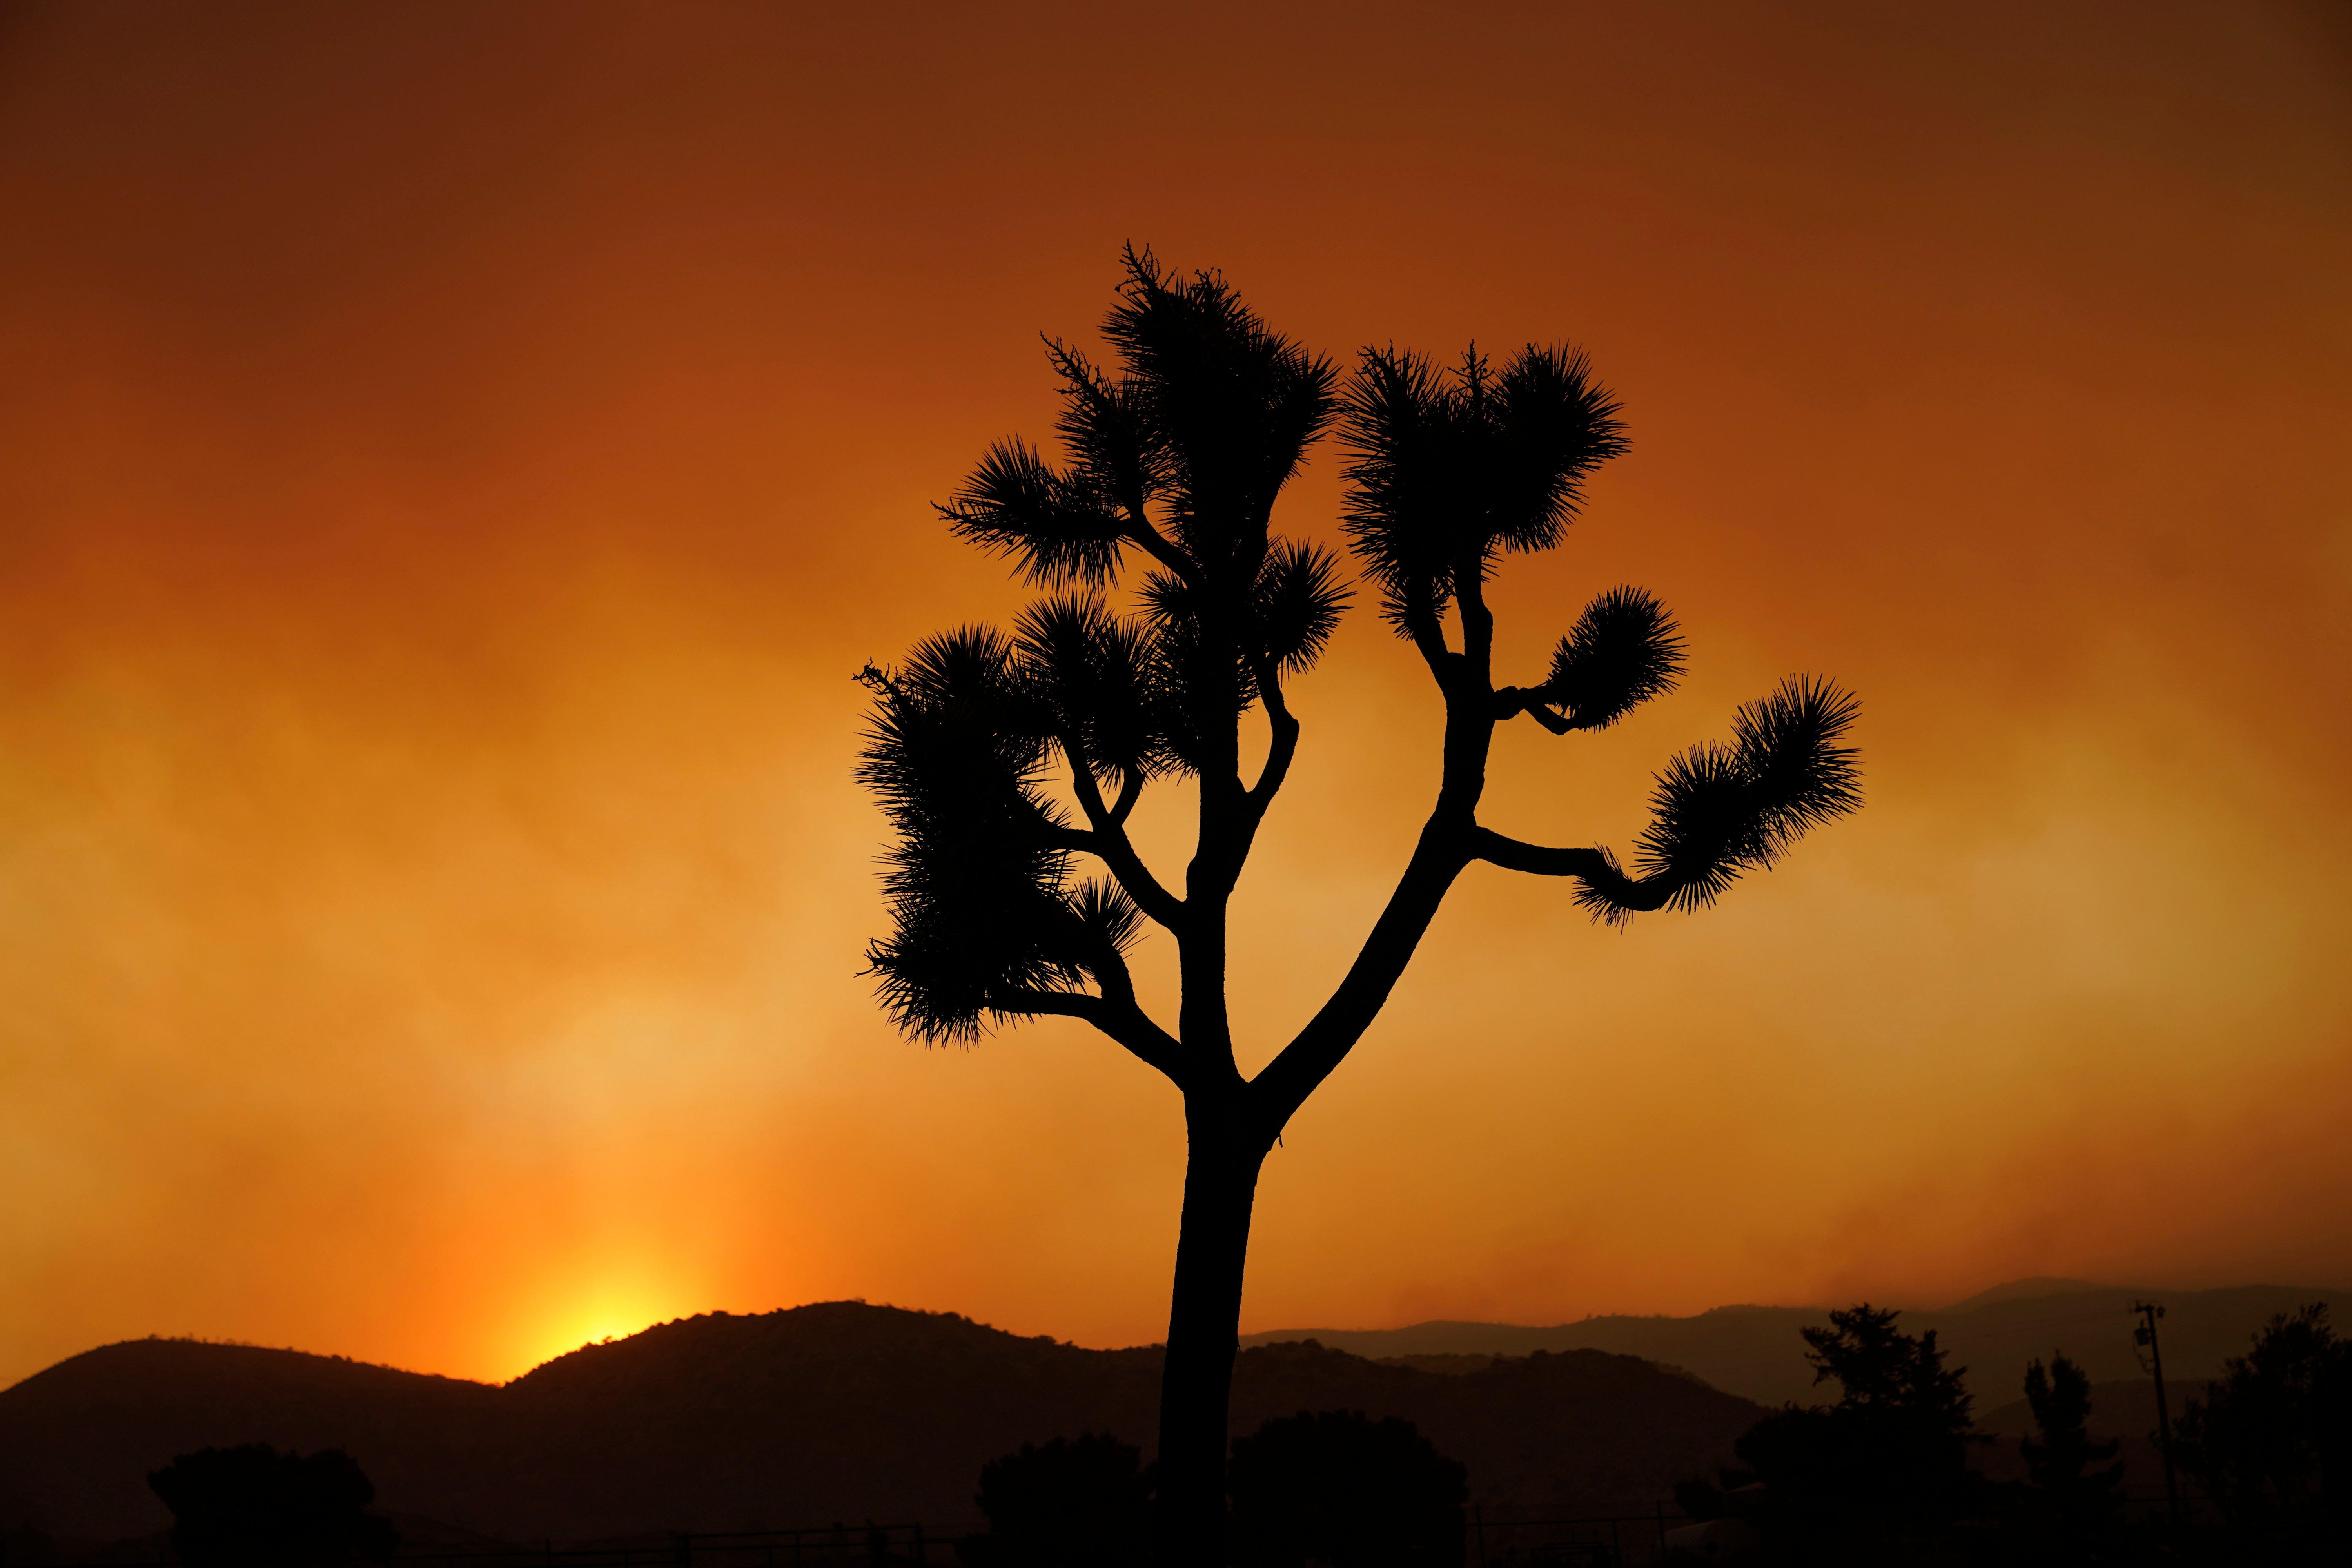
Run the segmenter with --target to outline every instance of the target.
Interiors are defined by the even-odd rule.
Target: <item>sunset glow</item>
[[[866,695],[850,677],[939,628],[1017,614],[1024,592],[932,515],[994,437],[1050,429],[1040,331],[1090,341],[1128,240],[1226,275],[1274,325],[1326,353],[1576,341],[1622,402],[1632,437],[1560,551],[1509,563],[1496,590],[1504,666],[1532,679],[1579,606],[1613,583],[1655,591],[1690,640],[1685,686],[1599,736],[1502,732],[1484,818],[1546,843],[1630,843],[1655,767],[1788,674],[1818,670],[1860,694],[1868,805],[1706,913],[1595,927],[1556,882],[1472,869],[1383,1015],[1265,1166],[1243,1328],[1695,1311],[1728,1301],[1947,1300],[2026,1274],[2179,1285],[2352,1281],[2352,32],[2323,5],[1782,6],[1212,7],[1179,29],[1146,7],[474,5],[14,7],[0,35],[0,1384],[100,1342],[155,1333],[241,1338],[488,1380],[667,1318],[857,1296],[1107,1346],[1162,1334],[1184,1150],[1179,1104],[1158,1077],[1067,1020],[935,1051],[894,1037],[861,974],[884,826],[849,775]],[[1295,699],[1307,739],[1238,897],[1232,986],[1249,1069],[1320,1003],[1402,865],[1434,780],[1437,705],[1420,663],[1361,602]],[[1338,454],[1324,448],[1276,514],[1286,531],[1337,544]],[[1180,814],[1157,806],[1144,836],[1161,867],[1181,864]],[[1173,995],[1165,944],[1138,953],[1150,1005]]]

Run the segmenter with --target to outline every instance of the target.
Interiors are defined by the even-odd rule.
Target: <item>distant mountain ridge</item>
[[[1900,1324],[1910,1332],[1934,1328],[1984,1408],[2016,1400],[2026,1361],[2062,1351],[2084,1366],[2095,1382],[2126,1382],[2144,1376],[2133,1344],[2134,1301],[2155,1300],[2168,1307],[2160,1329],[2168,1374],[2189,1382],[2218,1376],[2223,1358],[2245,1352],[2252,1335],[2271,1316],[2314,1300],[2334,1300],[2352,1317],[2352,1293],[2316,1287],[2255,1286],[2199,1291],[2149,1291],[2059,1279],[2032,1279],[1999,1286],[1944,1309],[1904,1310]],[[1244,1345],[1307,1338],[1370,1358],[1433,1365],[1427,1358],[1514,1356],[1588,1349],[1633,1355],[1686,1371],[1716,1387],[1769,1406],[1820,1398],[1799,1331],[1829,1321],[1824,1308],[1738,1306],[1717,1308],[1688,1318],[1605,1316],[1547,1327],[1440,1321],[1390,1330],[1286,1329],[1242,1336]]]
[[[568,1353],[499,1388],[287,1351],[175,1341],[134,1341],[82,1353],[0,1393],[0,1532],[26,1524],[88,1543],[153,1535],[170,1522],[143,1479],[178,1452],[258,1440],[303,1450],[339,1446],[357,1457],[405,1532],[517,1541],[606,1539],[666,1531],[911,1521],[950,1531],[969,1526],[979,1466],[1024,1442],[1106,1429],[1149,1449],[1156,1417],[1160,1349],[1093,1350],[1012,1335],[958,1317],[838,1301],[761,1315],[700,1315]],[[1381,1364],[1318,1345],[1281,1344],[1246,1350],[1237,1363],[1233,1422],[1237,1434],[1297,1410],[1352,1409],[1408,1418],[1469,1469],[1474,1494],[1485,1506],[1587,1513],[1646,1509],[1678,1479],[1716,1466],[1760,1412],[1755,1405],[1630,1357],[1591,1352],[1506,1361],[1462,1376]]]

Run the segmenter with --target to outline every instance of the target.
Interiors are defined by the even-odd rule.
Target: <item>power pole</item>
[[[2131,1310],[2145,1320],[2135,1332],[2135,1344],[2147,1347],[2154,1381],[2158,1419],[2158,1446],[2164,1467],[2168,1520],[2176,1533],[2179,1524],[2179,1498],[2160,1351],[2156,1324],[2167,1310],[2160,1304],[2135,1302]]]

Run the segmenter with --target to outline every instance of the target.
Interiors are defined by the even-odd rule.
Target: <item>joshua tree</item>
[[[1841,744],[1856,705],[1829,683],[1801,677],[1738,712],[1730,743],[1700,745],[1667,763],[1629,869],[1606,848],[1539,847],[1482,827],[1476,817],[1494,728],[1523,714],[1555,734],[1601,729],[1676,683],[1684,661],[1673,621],[1646,592],[1614,587],[1587,606],[1533,686],[1495,685],[1486,584],[1507,553],[1551,549],[1579,512],[1588,474],[1625,447],[1616,406],[1575,351],[1529,346],[1498,366],[1473,352],[1449,369],[1395,349],[1365,351],[1352,376],[1267,328],[1216,273],[1180,277],[1134,251],[1105,328],[1108,366],[1057,340],[1047,346],[1061,394],[1062,467],[1018,439],[997,444],[940,514],[957,535],[1010,560],[1045,595],[1006,633],[970,626],[921,642],[900,669],[862,672],[877,699],[860,772],[897,830],[885,879],[894,927],[867,954],[897,1026],[924,1042],[971,1042],[992,1026],[1052,1015],[1082,1019],[1171,1079],[1185,1100],[1188,1159],[1164,1371],[1157,1460],[1164,1548],[1177,1561],[1217,1561],[1230,1388],[1255,1184],[1276,1136],[1374,1020],[1454,880],[1475,861],[1573,880],[1575,902],[1613,925],[1639,911],[1706,907],[1746,870],[1770,867],[1804,831],[1859,804],[1854,753]],[[1254,1079],[1237,1069],[1225,986],[1229,900],[1301,738],[1285,685],[1316,662],[1351,595],[1328,551],[1270,532],[1270,510],[1314,443],[1336,424],[1349,456],[1344,532],[1391,626],[1422,653],[1444,706],[1442,784],[1413,852],[1355,960],[1328,999]],[[1146,786],[1179,778],[1197,791],[1197,839],[1180,884],[1161,879],[1136,850],[1127,825]],[[1181,996],[1172,1029],[1139,1007],[1124,955],[1150,921],[1175,940]],[[1253,780],[1243,777],[1242,724],[1265,725],[1265,758]]]

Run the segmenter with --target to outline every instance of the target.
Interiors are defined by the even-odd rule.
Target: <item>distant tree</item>
[[[1454,879],[1475,863],[1575,880],[1575,902],[1610,924],[1646,910],[1707,907],[1745,872],[1772,867],[1803,832],[1859,805],[1851,698],[1822,680],[1797,679],[1736,715],[1731,743],[1688,750],[1661,773],[1630,872],[1604,847],[1546,847],[1497,834],[1477,820],[1494,730],[1521,714],[1554,734],[1601,730],[1677,683],[1684,659],[1673,620],[1648,593],[1614,587],[1590,603],[1532,686],[1496,685],[1487,585],[1507,554],[1552,549],[1579,513],[1590,474],[1626,446],[1616,405],[1577,352],[1529,345],[1498,365],[1472,352],[1451,369],[1393,349],[1365,350],[1352,377],[1265,326],[1217,274],[1178,277],[1134,252],[1105,329],[1113,367],[1053,341],[1066,467],[1017,439],[996,445],[940,514],[956,534],[1012,560],[1026,581],[1048,591],[1007,634],[970,626],[921,642],[902,668],[862,671],[877,700],[859,776],[878,795],[897,836],[885,878],[893,930],[867,950],[884,1000],[901,1031],[928,1042],[971,1042],[992,1026],[1054,1016],[1081,1018],[1169,1078],[1184,1095],[1189,1152],[1161,1395],[1157,1465],[1168,1552],[1189,1563],[1219,1558],[1229,1396],[1255,1180],[1276,1135],[1374,1020]],[[1230,900],[1302,735],[1287,687],[1320,656],[1351,595],[1328,551],[1273,533],[1270,510],[1316,441],[1336,426],[1350,453],[1344,529],[1391,627],[1421,653],[1444,703],[1443,778],[1412,856],[1353,963],[1328,1000],[1254,1079],[1239,1073],[1225,990]],[[1197,836],[1180,886],[1160,879],[1129,838],[1130,817],[1148,784],[1180,779],[1194,786]],[[1125,956],[1148,920],[1174,936],[1181,993],[1172,1031],[1139,1005]],[[1264,713],[1264,763],[1245,780],[1241,721]]]
[[[1762,1518],[1783,1550],[1835,1557],[1841,1551],[1882,1552],[1890,1541],[1941,1531],[1967,1511],[1975,1491],[1966,1456],[1973,1441],[1970,1398],[1962,1382],[1965,1369],[1947,1369],[1933,1330],[1914,1338],[1896,1328],[1897,1312],[1862,1305],[1831,1313],[1831,1326],[1802,1330],[1818,1382],[1836,1381],[1843,1395],[1834,1406],[1788,1406],[1766,1417],[1735,1443],[1735,1454],[1766,1490]]]
[[[398,1534],[386,1520],[366,1513],[375,1490],[355,1460],[338,1448],[301,1456],[257,1444],[183,1454],[148,1478],[150,1487],[174,1515],[171,1541],[180,1561],[191,1568],[299,1568],[388,1559],[398,1546]]]
[[[1234,1440],[1229,1469],[1234,1558],[1243,1568],[1302,1568],[1311,1561],[1340,1568],[1458,1568],[1463,1562],[1466,1469],[1443,1455],[1409,1422],[1393,1417],[1372,1422],[1360,1411],[1335,1411],[1268,1420],[1255,1435]]]
[[[1017,1451],[983,1466],[975,1502],[991,1525],[987,1533],[964,1543],[964,1559],[975,1568],[1128,1568],[1149,1559],[1150,1477],[1140,1466],[1140,1451],[1109,1435],[1087,1433],[1074,1439],[1055,1438],[1039,1447],[1025,1443]]]
[[[2178,1423],[2176,1450],[2184,1467],[2238,1527],[2306,1523],[2325,1513],[2341,1530],[2352,1527],[2352,1343],[2334,1334],[2326,1303],[2313,1303],[2294,1313],[2276,1315],[2255,1337],[2251,1353],[2225,1361],[2223,1375],[2210,1385],[2204,1397],[2189,1401]]]
[[[2086,1428],[2091,1407],[2091,1384],[2081,1367],[2058,1352],[2046,1369],[2038,1359],[2029,1364],[2022,1385],[2040,1436],[2021,1438],[2020,1450],[2029,1471],[2028,1509],[2038,1532],[2056,1537],[2074,1556],[2084,1556],[2120,1524],[2124,1466],[2114,1462],[2121,1446],[2116,1441],[2093,1443]]]

